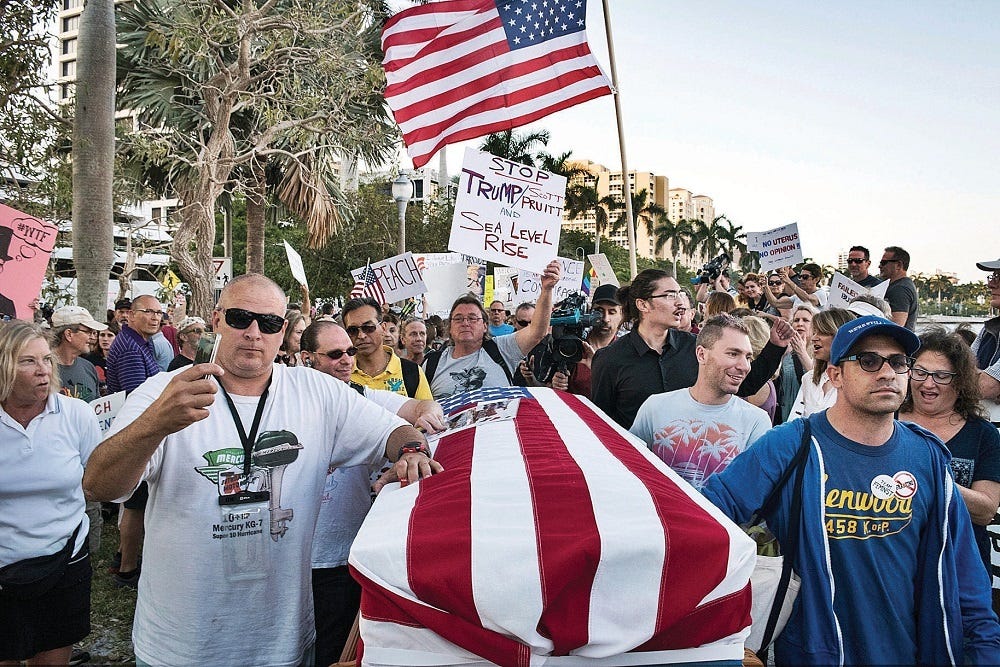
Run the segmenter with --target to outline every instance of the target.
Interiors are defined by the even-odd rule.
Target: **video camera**
[[[726,270],[731,262],[731,258],[726,252],[722,252],[721,254],[704,264],[695,277],[691,279],[691,284],[696,285],[703,283],[711,283],[721,275],[722,271]]]
[[[552,333],[545,338],[540,346],[544,349],[535,361],[533,371],[537,380],[543,383],[550,381],[556,371],[567,372],[571,370],[571,366],[582,360],[584,351],[583,342],[584,331],[600,323],[602,319],[601,314],[586,311],[586,298],[581,293],[574,293],[556,305],[550,318]]]

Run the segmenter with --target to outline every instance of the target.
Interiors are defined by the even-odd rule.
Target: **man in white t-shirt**
[[[458,393],[486,388],[510,386],[521,359],[540,343],[547,333],[553,306],[553,290],[561,275],[561,265],[556,259],[549,263],[541,277],[541,291],[530,323],[525,328],[492,339],[487,336],[488,317],[479,298],[471,294],[457,299],[452,306],[449,317],[450,337],[452,345],[426,355],[423,367],[434,398],[440,400]]]
[[[374,465],[384,456],[396,462],[396,471],[405,486],[442,469],[429,456],[425,440],[417,430],[333,378],[301,366],[292,368],[273,363],[285,329],[283,290],[261,274],[247,274],[229,282],[211,319],[219,338],[216,364],[203,364],[153,376],[131,393],[108,434],[89,460],[83,484],[88,498],[107,501],[129,495],[142,479],[149,484],[145,556],[133,631],[136,658],[147,664],[238,664],[295,665],[312,661],[314,635],[310,557],[314,530],[329,466]]]
[[[630,431],[646,442],[650,449],[684,479],[700,490],[710,476],[721,471],[742,451],[771,427],[767,412],[735,396],[750,368],[752,350],[747,328],[739,318],[724,314],[712,318],[705,323],[697,337],[695,354],[699,365],[697,380],[692,387],[650,396],[640,408]]]
[[[316,628],[315,665],[328,665],[338,661],[360,605],[361,590],[348,571],[347,562],[351,545],[371,506],[370,476],[373,468],[365,464],[353,466],[329,467],[322,495],[311,554],[313,596]],[[303,333],[301,340],[301,355],[306,366],[331,376],[347,384],[371,401],[429,433],[441,432],[446,426],[441,406],[434,401],[413,399],[391,391],[373,389],[350,381],[357,351],[345,330],[332,321],[314,321]]]

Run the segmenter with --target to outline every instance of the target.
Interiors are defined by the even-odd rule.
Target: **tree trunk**
[[[182,275],[191,287],[191,297],[188,304],[188,313],[208,320],[214,307],[214,274],[211,261],[215,235],[215,221],[214,216],[215,204],[222,187],[214,185],[211,177],[205,177],[180,192],[183,204],[178,212],[181,222],[174,235],[172,254]]]
[[[114,259],[112,185],[114,169],[115,54],[116,32],[113,0],[87,0],[81,19],[77,56],[76,107],[73,134],[72,172],[73,190],[73,258],[78,280],[77,303],[88,309],[97,320],[103,321],[108,305],[108,282]]]
[[[264,236],[266,192],[267,187],[263,166],[255,161],[251,170],[253,180],[250,191],[246,198],[246,273],[264,273]]]

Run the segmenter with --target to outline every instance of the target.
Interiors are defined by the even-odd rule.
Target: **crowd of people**
[[[891,245],[878,264],[886,297],[860,296],[844,307],[831,307],[823,270],[817,263],[737,276],[722,270],[690,291],[664,270],[647,269],[622,288],[602,284],[591,296],[591,323],[566,352],[549,333],[559,262],[547,265],[536,303],[486,303],[473,293],[456,299],[445,317],[421,317],[368,298],[350,298],[341,306],[290,303],[282,289],[264,276],[252,274],[230,280],[209,318],[188,315],[182,300],[166,306],[150,295],[118,301],[102,323],[81,306],[62,306],[45,323],[10,322],[0,325],[0,638],[0,659],[66,664],[89,632],[90,555],[98,550],[101,520],[117,515],[120,543],[110,571],[116,585],[139,588],[133,636],[137,664],[331,664],[340,658],[360,606],[360,589],[347,570],[347,554],[377,490],[390,482],[409,484],[441,471],[424,438],[447,427],[439,401],[465,391],[506,386],[544,386],[583,395],[737,523],[748,522],[795,460],[801,460],[801,521],[793,526],[790,488],[766,522],[778,542],[798,541],[794,567],[802,578],[800,598],[775,647],[777,664],[1000,663],[1000,627],[992,608],[990,546],[986,530],[1000,506],[1000,437],[981,409],[981,400],[1000,397],[1000,317],[990,320],[973,340],[934,327],[916,333],[917,300],[906,251]],[[123,390],[129,397],[103,436],[87,402]],[[850,278],[866,287],[877,286],[868,249],[855,245],[847,258]],[[988,273],[991,305],[1000,309],[1000,260],[976,265]],[[215,362],[194,364],[199,344],[209,330],[217,336]],[[44,585],[18,587],[29,564]]]

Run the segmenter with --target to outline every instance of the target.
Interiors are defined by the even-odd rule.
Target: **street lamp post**
[[[407,204],[413,196],[413,184],[409,178],[401,172],[393,182],[391,187],[392,195],[397,205],[399,220],[399,233],[398,254],[405,253],[405,215]]]

